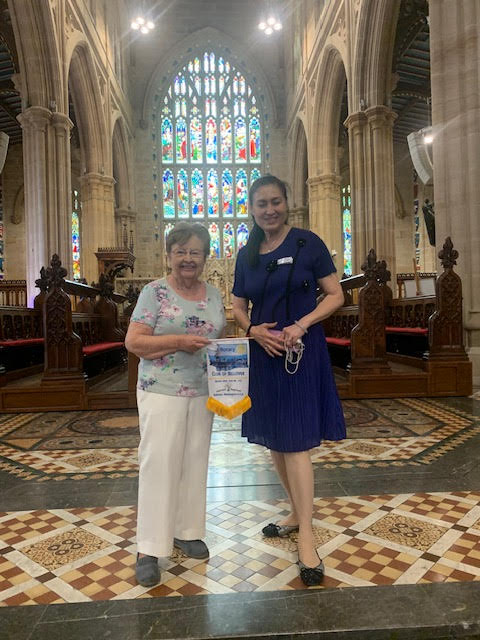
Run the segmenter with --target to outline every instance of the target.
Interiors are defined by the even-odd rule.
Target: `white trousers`
[[[137,552],[158,557],[168,556],[172,553],[174,537],[184,540],[200,539],[205,536],[206,506],[206,485],[213,414],[205,408],[207,396],[191,397],[170,396],[137,390],[137,398],[141,439],[138,451],[139,465],[139,482],[137,528]]]

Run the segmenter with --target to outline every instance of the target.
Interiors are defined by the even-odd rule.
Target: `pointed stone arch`
[[[291,225],[303,227],[308,227],[308,190],[307,186],[308,174],[308,146],[304,123],[302,118],[298,117],[295,123],[292,136],[292,202],[293,208],[290,209]]]
[[[180,67],[187,63],[189,59],[208,48],[212,48],[221,53],[240,70],[246,73],[254,91],[256,91],[261,102],[264,115],[271,126],[276,126],[277,116],[273,94],[269,81],[260,69],[258,64],[245,47],[219,30],[211,27],[207,27],[187,36],[173,47],[167,56],[160,60],[152,74],[146,89],[143,103],[142,116],[144,122],[148,121],[155,95],[164,88],[168,88],[174,73]]]
[[[366,2],[361,5],[358,18],[357,29],[357,34],[362,34],[361,38],[356,39],[353,53],[352,84],[350,91],[349,112],[353,113],[372,106],[389,104],[391,88],[391,78],[392,60],[395,38],[395,34],[401,0],[375,0],[375,2]]]
[[[62,71],[61,58],[55,24],[55,18],[51,2],[37,2],[26,0],[8,0],[8,5],[15,37],[19,63],[21,82],[21,90],[24,107],[37,106],[50,109],[54,102],[59,111],[66,113],[66,93]]]
[[[329,45],[325,49],[313,83],[310,89],[314,97],[314,106],[312,112],[312,118],[309,124],[309,138],[312,142],[309,148],[309,213],[311,229],[319,234],[325,241],[330,249],[340,253],[342,245],[342,234],[340,208],[340,178],[338,152],[338,132],[341,110],[342,99],[347,79],[344,61],[341,53],[336,47]]]
[[[252,221],[247,216],[247,190],[253,179],[270,169],[271,130],[276,124],[276,111],[269,82],[250,53],[219,30],[210,27],[200,30],[182,40],[161,60],[152,74],[145,93],[141,128],[151,127],[152,155],[152,210],[155,242],[160,242],[168,228],[184,211],[179,212],[178,203],[187,210],[189,217],[204,221],[211,235],[213,251],[218,258],[235,252],[244,240]],[[208,161],[206,150],[201,161],[197,149],[193,161],[194,146],[186,151],[193,138],[185,136],[179,152],[184,154],[185,166],[178,164],[176,153],[164,161],[158,147],[161,131],[164,109],[170,114],[168,118],[177,118],[176,107],[196,110],[200,115],[198,124],[208,111],[204,101],[205,91],[204,78],[199,89],[192,85],[193,72],[186,67],[196,58],[200,59],[202,77],[205,72],[204,52],[212,52],[216,61],[221,58],[230,65],[229,71],[225,69],[220,74],[227,77],[228,89],[222,96],[227,96],[227,109],[231,123],[244,119],[245,141],[242,158],[236,158],[235,140],[232,136],[232,157],[227,160],[218,153]],[[174,79],[185,67],[188,87],[183,107],[175,96]],[[233,70],[244,77],[244,89],[234,89]],[[251,149],[257,149],[255,134],[256,126],[260,135],[261,153],[252,160]],[[212,128],[219,126],[223,106],[219,99],[214,117],[218,119]],[[235,114],[236,101],[243,102],[244,112]],[[228,194],[225,207],[222,188],[227,184]],[[253,131],[250,123],[254,118],[258,120]],[[237,90],[246,93],[241,98],[235,94]],[[189,195],[179,200],[178,192]],[[221,72],[215,61],[215,73]],[[204,216],[209,207],[212,213]],[[202,139],[202,146],[207,138],[206,134]],[[220,95],[215,87],[215,96]],[[173,110],[170,101],[175,102]]]
[[[341,109],[341,103],[345,85],[347,79],[344,62],[339,50],[333,47],[328,47],[318,68],[313,92],[315,97],[315,101],[309,126],[309,138],[312,142],[309,152],[310,170],[310,176],[329,174],[334,174],[338,172],[337,148],[338,144],[338,128]]]
[[[98,278],[98,267],[95,255],[99,248],[115,246],[114,189],[114,181],[112,175],[112,139],[107,124],[101,87],[92,55],[86,43],[80,40],[72,52],[69,65],[68,84],[76,116],[80,144],[82,164],[81,189],[82,215],[82,270],[88,281]]]
[[[128,138],[124,121],[121,115],[117,112],[114,122],[112,138],[113,176],[117,184],[116,191],[118,195],[117,207],[126,208],[132,204],[132,193],[133,189],[132,182],[131,166],[129,161],[132,151]]]
[[[125,229],[128,237],[133,230],[135,222],[135,213],[132,206],[134,200],[132,170],[131,160],[132,154],[132,149],[124,119],[118,111],[114,115],[114,122],[112,136],[112,172],[115,183],[115,220],[117,245],[122,247],[125,241],[124,236]]]
[[[111,155],[108,151],[109,148],[105,115],[102,102],[102,95],[91,52],[83,42],[77,45],[73,51],[70,60],[68,78],[68,86],[73,102],[77,119],[82,157],[85,173],[111,174]]]

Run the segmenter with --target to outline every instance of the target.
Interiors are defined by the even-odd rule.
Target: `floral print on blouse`
[[[167,282],[165,277],[145,285],[140,294],[131,320],[152,327],[154,335],[191,334],[211,338],[219,338],[226,323],[222,299],[219,290],[206,282],[206,299],[199,301],[186,300],[177,294]],[[202,349],[192,354],[180,351],[152,360],[141,358],[138,370],[138,388],[145,391],[170,395],[191,397],[208,394],[206,367],[206,349]]]

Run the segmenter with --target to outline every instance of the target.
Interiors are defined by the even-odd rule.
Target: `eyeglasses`
[[[188,254],[191,258],[198,259],[204,257],[204,253],[202,251],[196,250],[192,250],[178,249],[171,252],[173,253],[171,254],[178,258],[182,258],[187,256]]]

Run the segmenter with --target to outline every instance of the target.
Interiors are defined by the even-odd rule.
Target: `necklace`
[[[273,242],[269,243],[267,242],[266,237],[263,241],[263,249],[268,253],[272,251],[278,247],[283,241],[288,233],[289,229],[289,227],[287,227],[285,233],[284,231],[280,237],[273,240]]]

